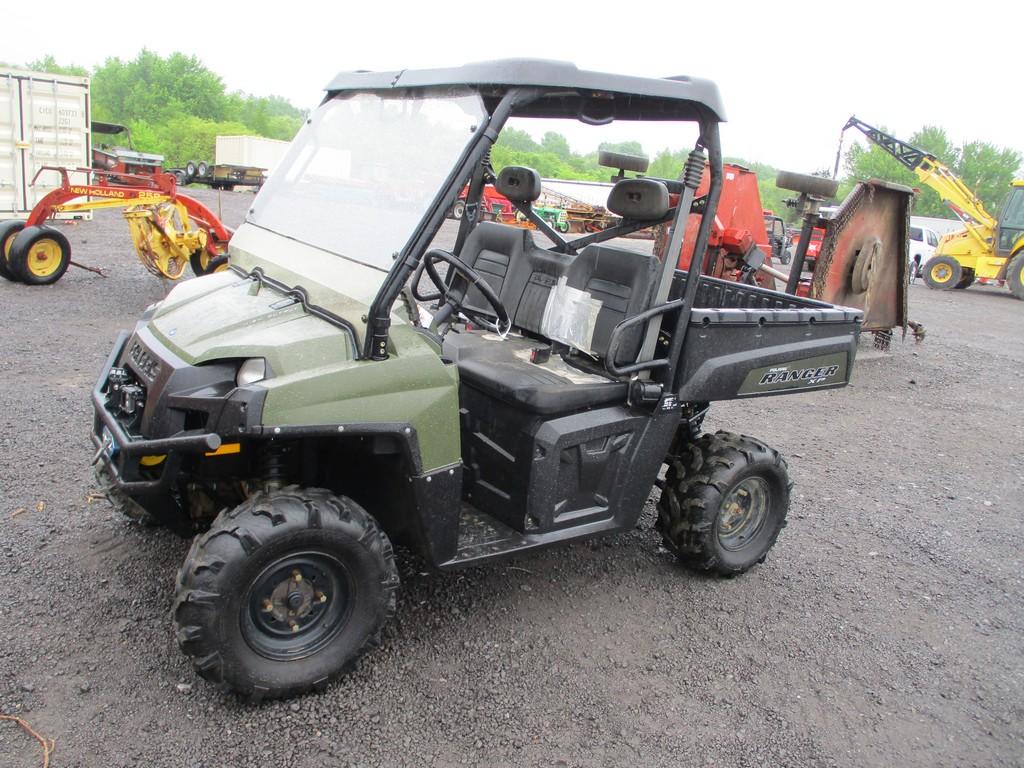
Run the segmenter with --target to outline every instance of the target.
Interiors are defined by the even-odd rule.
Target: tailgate
[[[860,310],[833,306],[820,301],[791,296],[760,288],[703,277],[682,350],[676,390],[680,399],[686,402],[712,401],[792,393],[797,391],[835,388],[847,385],[853,367],[863,314]]]

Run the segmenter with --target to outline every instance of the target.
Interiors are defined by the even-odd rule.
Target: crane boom
[[[851,116],[844,127],[843,132],[850,128],[857,128],[871,141],[883,149],[909,170],[913,171],[920,181],[936,191],[942,200],[967,227],[968,232],[984,246],[990,248],[997,226],[997,221],[985,208],[982,202],[964,182],[934,155],[904,142],[871,125]]]

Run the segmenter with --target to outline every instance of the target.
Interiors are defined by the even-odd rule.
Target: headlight
[[[266,361],[262,358],[251,358],[242,363],[236,376],[236,382],[237,386],[242,387],[256,383],[266,378]]]

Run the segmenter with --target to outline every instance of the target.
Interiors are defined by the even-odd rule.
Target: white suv
[[[937,233],[929,228],[917,226],[911,226],[909,230],[910,235],[908,244],[909,272],[911,280],[922,275],[922,266],[933,256],[939,240]]]

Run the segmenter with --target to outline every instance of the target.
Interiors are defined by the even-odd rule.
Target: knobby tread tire
[[[177,642],[200,676],[226,691],[232,691],[251,701],[289,697],[322,688],[351,668],[359,657],[380,645],[384,626],[395,614],[399,581],[392,545],[371,515],[354,502],[325,490],[290,486],[279,490],[256,494],[236,508],[223,510],[208,531],[196,537],[179,571],[172,614]],[[365,569],[372,578],[358,584],[367,596],[331,644],[298,661],[275,661],[264,657],[248,646],[239,629],[239,610],[255,573],[259,571],[270,550],[286,553],[291,541],[299,541],[302,548],[321,546],[326,552],[339,542],[359,555],[345,564],[355,570]]]
[[[1007,283],[1012,294],[1017,299],[1024,300],[1024,249],[1013,256],[1010,261],[1007,268]]]
[[[720,431],[703,435],[696,441],[680,445],[668,459],[668,470],[659,502],[657,527],[667,548],[685,565],[694,570],[725,575],[738,574],[763,561],[785,525],[792,483],[789,478],[787,461],[774,449],[753,437]],[[749,551],[729,552],[719,546],[716,525],[721,505],[732,488],[751,474],[768,480],[772,501],[762,529],[752,540]]]

